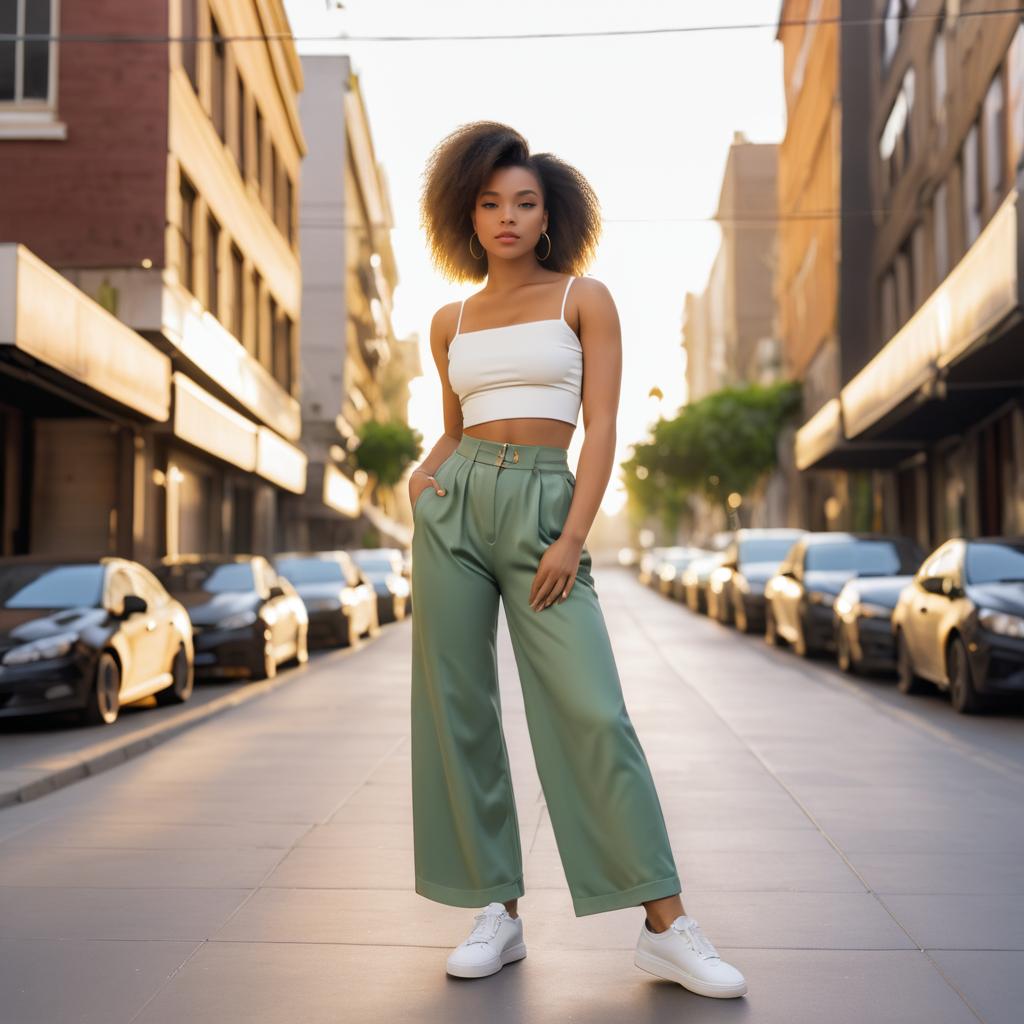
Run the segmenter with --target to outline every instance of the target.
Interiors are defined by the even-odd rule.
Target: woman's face
[[[540,183],[529,169],[522,167],[504,167],[494,171],[477,196],[472,219],[480,244],[492,258],[516,258],[533,252],[547,226],[548,218],[544,210]]]

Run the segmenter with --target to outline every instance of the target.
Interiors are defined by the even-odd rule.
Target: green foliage
[[[633,518],[657,514],[672,532],[690,496],[699,493],[716,502],[723,502],[731,492],[748,493],[762,477],[776,467],[778,431],[800,410],[801,398],[799,382],[782,382],[771,385],[752,385],[723,389],[682,408],[675,418],[657,421],[650,442],[636,446],[633,455],[622,464]]]
[[[374,476],[380,484],[391,487],[400,480],[410,462],[418,458],[422,450],[422,434],[404,422],[394,421],[383,422],[368,421],[360,425],[358,432],[360,443],[353,455],[356,466]]]

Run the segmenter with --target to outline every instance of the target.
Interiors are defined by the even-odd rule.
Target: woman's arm
[[[615,456],[616,428],[622,370],[621,329],[617,310],[608,288],[595,278],[581,277],[573,287],[577,294],[581,343],[584,355],[582,411],[585,434],[577,470],[573,498],[560,536],[546,551],[540,562],[530,593],[530,603],[535,611],[566,599],[573,586],[581,552],[609,482]]]
[[[445,430],[428,454],[410,475],[409,486],[410,503],[414,504],[420,492],[432,485],[439,494],[445,494],[432,475],[457,447],[462,437],[463,425],[461,405],[448,380],[448,342],[454,331],[459,303],[455,302],[442,307],[436,312],[431,322],[430,337],[431,350],[438,372],[442,389],[442,402]],[[413,481],[419,482],[427,478],[427,483],[417,489],[413,489]]]

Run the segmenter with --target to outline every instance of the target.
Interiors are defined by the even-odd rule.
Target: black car
[[[854,577],[887,576],[914,573],[920,564],[923,554],[919,546],[909,538],[879,534],[832,531],[807,533],[795,542],[775,574],[766,582],[765,639],[772,644],[787,641],[800,656],[810,656],[833,648],[835,641],[833,606],[836,597],[847,581]]]
[[[186,607],[193,626],[196,671],[205,675],[226,677],[245,676],[255,679],[275,677],[279,664],[292,660],[298,665],[308,661],[308,617],[305,606],[292,585],[280,577],[265,558],[253,555],[219,556],[189,556],[167,557],[153,566],[154,573],[169,592]]]
[[[708,582],[707,601],[709,616],[727,624],[733,622],[741,632],[761,631],[764,627],[765,601],[764,587],[767,581],[775,572],[795,541],[807,531],[797,528],[774,527],[770,528],[741,528],[725,550],[722,563],[711,572]]]
[[[339,644],[354,646],[362,634],[377,636],[380,630],[375,590],[345,550],[280,554],[273,561],[278,572],[292,583],[305,604],[309,620],[310,642],[316,645],[334,646]]]
[[[0,559],[0,717],[8,718],[70,710],[77,711],[84,722],[111,724],[117,719],[120,705],[154,695],[159,705],[186,701],[193,691],[192,632],[187,612],[144,567],[134,561],[112,557],[58,560],[19,556]]]
[[[896,664],[896,651],[891,622],[892,613],[900,595],[913,578],[910,574],[893,576],[853,578],[843,587],[833,605],[835,624],[835,648],[838,667],[848,673],[892,670]]]
[[[949,540],[930,555],[901,596],[893,615],[897,652],[899,689],[906,693],[917,692],[930,682],[948,693],[954,709],[963,714],[984,710],[996,694],[1024,694],[1024,537],[987,537]]]
[[[377,598],[378,618],[380,622],[394,622],[406,618],[411,602],[411,591],[410,582],[403,573],[404,566],[401,552],[395,548],[368,548],[351,550],[350,555],[374,588]]]

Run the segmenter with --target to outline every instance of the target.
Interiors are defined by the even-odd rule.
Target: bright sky
[[[719,228],[711,221],[733,132],[742,130],[751,142],[780,142],[785,124],[780,45],[773,41],[780,0],[730,0],[713,4],[697,0],[632,0],[628,6],[609,0],[519,0],[344,0],[345,10],[328,12],[329,0],[285,0],[300,52],[345,52],[360,77],[377,155],[386,170],[396,223],[392,238],[400,279],[395,298],[394,326],[399,336],[418,331],[425,375],[411,383],[410,423],[423,433],[427,451],[443,431],[438,376],[428,345],[429,324],[437,307],[480,289],[452,284],[436,274],[428,260],[417,211],[421,176],[430,149],[458,124],[485,118],[509,123],[526,137],[533,151],[550,151],[576,166],[594,186],[602,205],[604,228],[598,257],[587,273],[605,282],[616,301],[623,329],[623,376],[619,409],[617,462],[628,457],[630,444],[643,440],[658,414],[673,415],[685,398],[681,321],[685,291],[702,291],[719,243]],[[315,42],[305,37],[498,34],[686,27],[706,29],[684,33],[584,38],[404,42]],[[613,515],[625,498],[615,469],[602,508]],[[568,451],[574,466],[583,435],[582,420]],[[655,385],[665,393],[663,403],[647,397]],[[752,24],[767,27],[720,29],[712,26]]]

